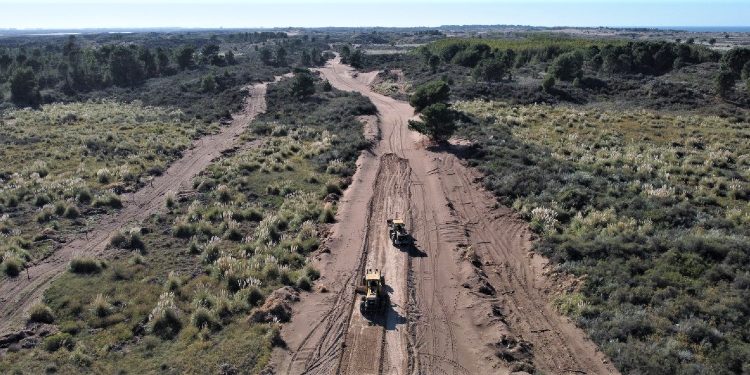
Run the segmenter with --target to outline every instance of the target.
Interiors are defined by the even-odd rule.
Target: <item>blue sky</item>
[[[43,0],[0,0],[0,28],[94,28],[101,27],[120,28],[153,27],[280,27],[295,26],[308,27],[331,26],[435,26],[447,24],[509,24],[543,26],[750,26],[750,0],[573,0],[476,0],[472,1],[440,0],[436,1],[418,0],[333,0],[315,1],[293,0],[221,0],[217,1],[197,0],[85,0],[65,1]]]

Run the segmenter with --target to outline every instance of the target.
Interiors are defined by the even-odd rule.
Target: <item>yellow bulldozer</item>
[[[385,308],[387,301],[387,294],[384,289],[385,285],[384,277],[378,269],[367,269],[362,279],[362,285],[356,289],[358,293],[363,294],[360,306],[361,311],[365,313],[370,312],[381,311]]]
[[[387,223],[389,230],[389,236],[394,246],[409,245],[413,244],[413,239],[406,229],[405,222],[401,219],[387,219]]]

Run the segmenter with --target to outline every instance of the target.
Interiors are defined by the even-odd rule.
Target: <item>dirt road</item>
[[[192,147],[186,151],[180,159],[172,163],[164,174],[154,179],[153,182],[134,193],[124,197],[124,207],[115,213],[100,217],[96,223],[92,224],[93,230],[84,235],[78,235],[49,257],[29,268],[30,280],[26,276],[4,280],[0,286],[0,336],[14,331],[22,327],[25,322],[26,311],[39,300],[50,283],[65,270],[70,260],[77,256],[101,256],[113,234],[122,229],[137,225],[150,215],[164,208],[168,191],[177,192],[191,189],[192,179],[225,151],[237,145],[239,136],[254,117],[266,109],[265,95],[267,83],[248,86],[249,93],[243,111],[234,115],[231,124],[222,128],[218,134],[207,136],[193,142]]]
[[[609,374],[617,372],[583,332],[553,309],[549,292],[556,285],[544,273],[545,259],[533,255],[528,227],[504,207],[496,207],[494,198],[477,183],[479,175],[464,166],[449,152],[430,149],[422,137],[408,129],[407,124],[414,110],[406,103],[372,92],[369,87],[375,73],[356,73],[336,59],[319,71],[337,89],[360,92],[371,99],[379,110],[378,129],[373,148],[361,156],[353,182],[340,203],[337,222],[323,251],[314,260],[322,275],[320,282],[329,293],[309,293],[295,306],[293,320],[281,330],[289,350],[275,352],[276,372],[282,374],[507,374],[516,371],[541,371],[552,374]],[[379,267],[385,274],[392,305],[382,317],[370,318],[361,316],[354,291],[365,267]],[[400,250],[388,242],[385,219],[402,215],[417,242],[412,249]]]

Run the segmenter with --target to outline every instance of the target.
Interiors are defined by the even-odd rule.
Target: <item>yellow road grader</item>
[[[378,269],[367,269],[362,279],[362,285],[356,289],[358,293],[363,294],[360,305],[360,308],[363,313],[383,311],[387,303],[388,296],[385,290],[385,282],[384,277]]]

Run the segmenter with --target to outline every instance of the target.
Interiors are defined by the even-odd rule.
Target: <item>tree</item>
[[[331,83],[327,80],[325,80],[322,86],[322,88],[324,92],[328,92],[332,91],[332,87]]]
[[[159,73],[163,75],[168,70],[170,61],[169,62],[169,57],[165,51],[161,48],[157,48],[156,52],[156,56],[158,63],[158,69]]]
[[[145,77],[144,69],[140,62],[136,57],[133,50],[130,47],[118,46],[113,51],[110,57],[110,74],[112,78],[112,83],[118,86],[134,86],[142,82]]]
[[[750,61],[749,61],[745,63],[741,71],[741,78],[745,80],[746,80],[750,79]]]
[[[300,65],[306,67],[311,66],[312,64],[312,59],[310,55],[307,50],[303,50],[300,57]]]
[[[486,81],[501,81],[507,73],[507,66],[499,59],[495,58],[483,59],[473,70],[472,74],[475,79]]]
[[[566,81],[570,81],[579,76],[582,72],[583,59],[581,53],[576,51],[577,52],[572,52],[564,53],[555,58],[549,68],[549,73],[556,78]]]
[[[271,50],[269,48],[265,47],[260,50],[260,56],[261,62],[262,62],[266,65],[271,65],[272,61],[273,54]]]
[[[711,46],[715,45],[717,41],[716,38],[711,38],[710,40],[709,38],[709,43]]]
[[[1,55],[0,56],[0,70],[5,71],[10,65],[13,61],[13,60],[9,55],[5,54]]]
[[[206,76],[201,80],[201,90],[204,92],[214,92],[216,89],[217,85],[216,80],[212,73]]]
[[[148,78],[156,77],[158,73],[158,67],[154,56],[148,48],[141,48],[139,55],[139,59],[142,63],[144,68],[145,74]]]
[[[313,78],[309,72],[295,74],[291,87],[292,95],[300,98],[309,96],[315,93],[315,89],[314,82]]]
[[[222,57],[218,54],[220,47],[216,44],[209,44],[202,47],[201,53],[205,62],[210,64],[219,66],[224,65],[224,61]]]
[[[447,83],[441,80],[432,81],[418,87],[410,98],[410,104],[415,108],[415,112],[419,113],[426,107],[436,103],[445,102],[449,99],[450,92],[450,88]]]
[[[356,49],[350,54],[349,59],[349,65],[350,65],[355,68],[361,68],[363,65],[363,54],[361,50],[360,49]]]
[[[341,57],[341,62],[344,64],[348,64],[351,51],[350,47],[346,45],[344,45],[341,49],[340,55]]]
[[[436,55],[430,55],[427,61],[432,73],[435,73],[440,63],[440,58]]]
[[[466,67],[472,68],[476,66],[480,61],[489,56],[491,49],[488,45],[481,43],[471,46],[456,53],[451,60],[452,63]]]
[[[287,65],[287,61],[286,59],[287,55],[287,51],[286,50],[283,46],[280,46],[276,49],[275,54],[275,62],[277,66],[285,66]]]
[[[733,48],[724,54],[721,60],[722,66],[730,70],[734,74],[738,76],[741,74],[741,71],[746,63],[750,60],[750,49],[746,48]]]
[[[193,59],[193,55],[195,52],[195,48],[188,46],[184,46],[178,50],[176,57],[177,63],[181,70],[184,70],[192,67],[194,63]]]
[[[12,77],[10,82],[11,86],[11,101],[18,106],[26,106],[37,107],[41,102],[41,97],[39,92],[37,80],[32,70],[27,67],[23,67],[16,70]]]
[[[717,76],[716,81],[716,90],[718,95],[723,98],[727,97],[731,91],[735,83],[736,76],[730,71],[726,70],[721,70]]]
[[[227,65],[232,65],[236,64],[236,59],[234,53],[230,50],[228,50],[224,55],[224,60],[225,60]]]
[[[420,121],[409,120],[409,128],[427,136],[432,140],[439,143],[444,143],[452,136],[456,129],[455,121],[457,116],[454,110],[444,103],[437,103],[428,106],[422,110]]]
[[[545,78],[542,83],[542,89],[546,92],[550,92],[551,90],[554,86],[556,82],[555,81],[555,77],[550,74],[548,74]]]

